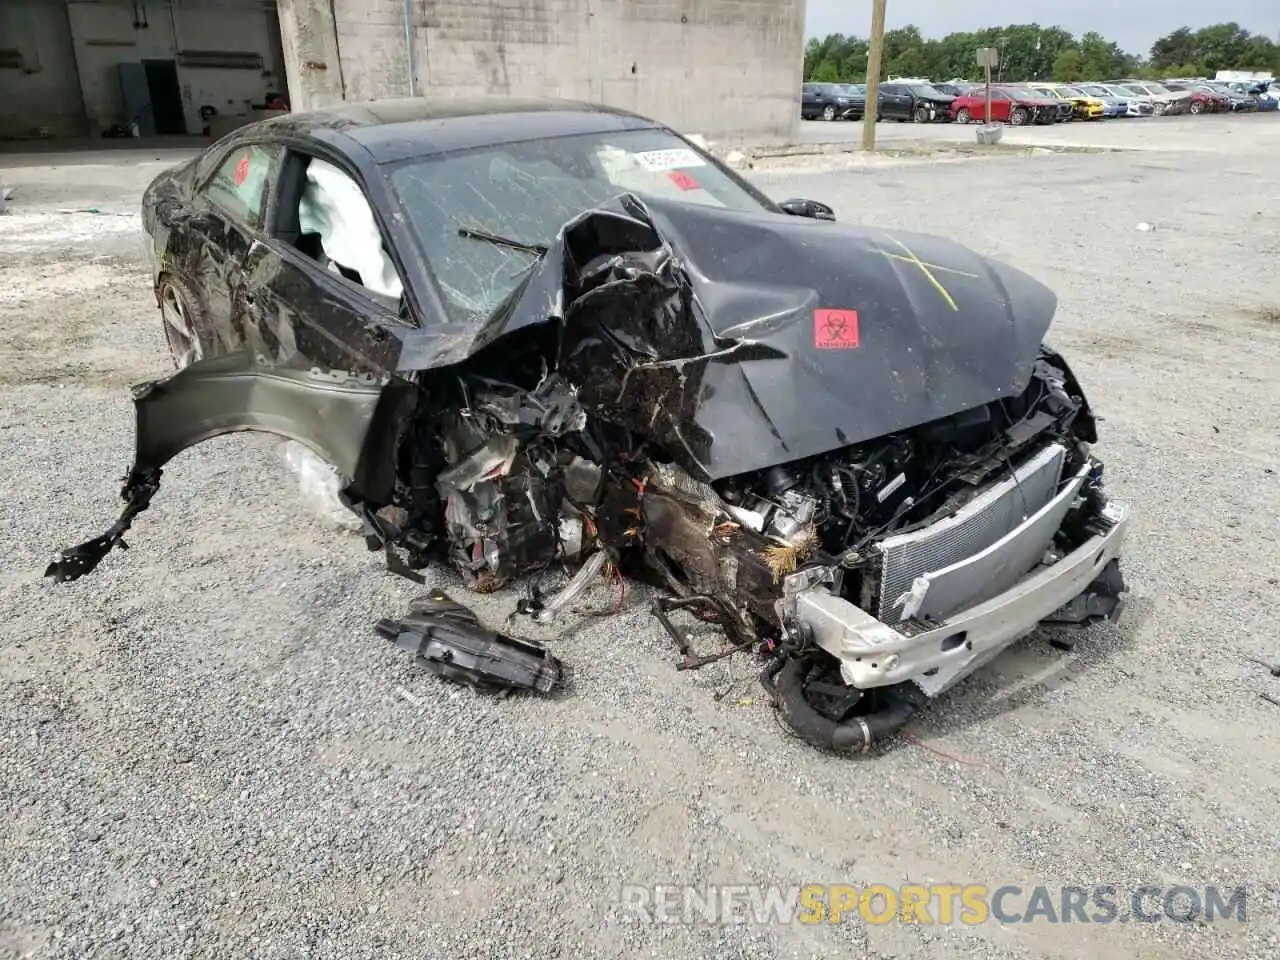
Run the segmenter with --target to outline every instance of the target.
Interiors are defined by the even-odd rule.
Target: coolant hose
[[[805,699],[803,688],[807,665],[802,659],[788,658],[768,664],[761,676],[761,683],[774,695],[784,717],[789,724],[804,740],[820,748],[852,753],[863,752],[880,740],[901,729],[919,710],[925,701],[893,696],[876,712],[854,718],[846,723],[838,723],[818,713]]]

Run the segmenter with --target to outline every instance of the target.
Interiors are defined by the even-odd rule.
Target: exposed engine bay
[[[815,296],[800,278],[751,288],[770,301],[746,316],[691,237],[717,212],[650,208],[624,197],[618,209],[596,211],[573,223],[464,361],[326,387],[351,425],[338,441],[327,412],[325,432],[295,398],[315,389],[315,372],[275,369],[258,358],[203,360],[138,392],[138,451],[124,491],[125,515],[107,534],[65,552],[46,573],[70,581],[93,569],[156,494],[164,462],[192,443],[228,429],[264,429],[309,442],[345,479],[344,502],[362,518],[369,546],[386,552],[391,570],[411,576],[430,563],[448,563],[475,591],[491,592],[558,562],[583,564],[572,591],[609,567],[660,588],[653,610],[690,670],[734,653],[753,651],[765,660],[762,681],[785,718],[809,743],[856,752],[898,728],[923,705],[1043,622],[1082,624],[1116,616],[1124,589],[1117,562],[1128,514],[1103,493],[1094,416],[1066,361],[1041,342],[1052,311],[1020,275],[1001,267],[1000,298],[977,303],[975,317],[920,309],[898,268],[876,280],[900,294],[900,328],[884,333],[895,353],[891,379],[872,380],[883,361],[850,348],[842,368],[822,349],[810,360]],[[491,688],[561,689],[569,671],[525,641],[486,630],[459,604],[437,596],[416,605],[410,617],[378,628],[441,675]],[[679,609],[724,627],[726,648],[699,655],[671,619]],[[253,417],[248,427],[235,420],[237,378],[256,377]],[[805,413],[805,392],[847,382],[819,416]],[[1018,302],[1035,303],[1032,323],[1015,317]],[[533,611],[545,617],[567,602],[561,595]],[[998,309],[1015,318],[1006,328],[989,318]],[[793,384],[769,371],[787,363]],[[776,247],[786,223],[764,238]]]

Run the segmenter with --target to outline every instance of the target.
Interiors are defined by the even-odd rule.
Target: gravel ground
[[[772,194],[828,200],[845,219],[944,233],[1051,280],[1062,298],[1054,343],[1071,358],[1104,420],[1101,448],[1113,491],[1138,509],[1126,566],[1134,597],[1121,625],[1090,631],[1069,654],[1033,636],[955,690],[877,755],[859,761],[821,755],[783,734],[741,660],[683,675],[636,587],[618,615],[586,620],[553,647],[577,669],[577,692],[565,700],[489,699],[426,678],[371,631],[415,594],[354,537],[325,528],[302,500],[271,439],[222,438],[183,454],[123,552],[78,584],[56,587],[39,576],[53,550],[101,530],[112,518],[132,439],[127,384],[164,372],[166,360],[134,215],[140,189],[161,167],[149,154],[0,171],[18,190],[14,216],[0,217],[0,545],[0,596],[0,957],[634,957],[1265,958],[1280,954],[1276,914],[1280,876],[1280,710],[1257,695],[1280,687],[1244,657],[1280,658],[1274,628],[1279,530],[1280,203],[1272,156],[1237,132],[1235,154],[1208,165],[1194,152],[1076,155],[757,176]],[[1079,925],[649,925],[630,922],[616,909],[620,883],[928,883],[1250,886],[1249,923]],[[476,599],[438,572],[432,576],[496,624],[514,607],[514,593]],[[603,608],[619,598],[603,587],[592,600]]]

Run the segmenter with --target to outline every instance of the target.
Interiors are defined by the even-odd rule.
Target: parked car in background
[[[1050,97],[1036,91],[1025,85],[1001,84],[1000,88],[1014,97],[1016,103],[1033,107],[1034,113],[1030,122],[1041,124],[1050,124],[1059,122],[1070,117],[1071,109],[1061,98]]]
[[[1058,106],[1059,114],[1058,119],[1063,122],[1069,121],[1075,118],[1076,113],[1073,101],[1061,95],[1051,86],[1035,84],[1028,84],[1025,88],[1033,94],[1055,102]]]
[[[1223,81],[1214,85],[1218,86],[1224,86],[1244,96],[1250,97],[1256,103],[1256,109],[1260,111],[1272,111],[1280,109],[1280,95],[1269,91],[1268,84],[1264,83],[1245,81]]]
[[[1133,117],[1150,117],[1156,114],[1155,100],[1149,95],[1144,92],[1136,92],[1117,84],[1097,83],[1096,86],[1107,91],[1116,98],[1125,102],[1126,106],[1126,116]]]
[[[1155,115],[1181,115],[1189,112],[1190,94],[1186,91],[1174,91],[1154,82],[1134,80],[1121,80],[1109,83],[1108,86],[1118,86],[1121,90],[1130,91],[1136,94],[1150,96],[1155,107]]]
[[[1128,116],[1129,107],[1128,98],[1118,96],[1106,88],[1098,84],[1090,82],[1077,84],[1077,88],[1087,95],[1098,98],[1112,109],[1105,115],[1108,117],[1123,117]]]
[[[1280,87],[1273,86],[1264,88],[1254,95],[1259,103],[1259,109],[1265,111],[1275,111],[1280,110]]]
[[[969,93],[983,85],[970,82],[958,82],[952,82],[938,83],[932,84],[935,88],[954,97]]]
[[[993,86],[991,90],[991,121],[1019,126],[1034,123],[1051,123],[1056,121],[1058,115],[1057,102],[1036,96],[1029,91]],[[985,115],[986,105],[985,90],[979,89],[956,98],[951,104],[951,117],[959,123],[982,122]]]
[[[950,119],[950,106],[955,97],[929,84],[914,82],[888,82],[879,86],[879,116],[883,119],[894,119],[900,121],[930,122],[940,118]]]
[[[1078,119],[1096,120],[1104,117],[1106,109],[1102,101],[1086,95],[1068,86],[1053,84],[1036,84],[1030,88],[1035,91],[1065,101],[1071,105],[1074,117]]]
[[[1082,87],[1075,85],[1057,85],[1056,89],[1076,102],[1083,100],[1097,105],[1097,113],[1091,106],[1090,111],[1090,117],[1108,119],[1120,116],[1120,108],[1113,98],[1096,96],[1085,92]]]
[[[1204,81],[1196,85],[1200,89],[1226,97],[1227,103],[1227,109],[1232,112],[1241,112],[1258,110],[1258,103],[1255,97],[1240,92],[1223,83],[1219,83],[1212,81]]]
[[[1177,80],[1164,81],[1163,86],[1175,92],[1186,92],[1191,96],[1188,108],[1189,113],[1198,115],[1207,112],[1221,112],[1229,109],[1229,100],[1223,95],[1201,89],[1193,82],[1188,82]]]
[[[855,108],[865,109],[865,95],[861,105],[857,105],[839,83],[804,83],[802,88],[801,115],[802,119],[815,119],[820,118],[827,121],[850,118]]]
[[[861,120],[865,114],[866,100],[866,86],[862,84],[841,84],[841,88],[850,101],[850,108],[843,118],[851,120]]]

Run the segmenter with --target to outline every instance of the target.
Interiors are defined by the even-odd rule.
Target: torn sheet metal
[[[122,543],[134,517],[145,510],[158,490],[164,465],[184,450],[213,437],[245,430],[263,431],[304,444],[337,470],[345,480],[344,497],[373,511],[390,503],[395,487],[396,446],[417,401],[417,387],[402,379],[359,377],[340,371],[300,371],[262,365],[243,352],[207,359],[182,369],[167,378],[133,388],[136,424],[134,459],[121,494],[127,505],[120,519],[106,534],[67,550],[45,572],[58,581],[73,580],[93,570],[109,551]]]
[[[549,375],[531,390],[522,390],[509,383],[478,377],[465,378],[461,386],[465,407],[443,415],[442,431],[447,468],[438,474],[435,485],[444,510],[453,563],[476,584],[492,590],[518,575],[545,565],[556,555],[572,552],[561,547],[562,538],[567,531],[574,539],[572,553],[583,549],[581,526],[565,525],[563,475],[553,440],[582,429],[587,418],[574,389],[557,375]]]
[[[411,603],[409,613],[401,619],[383,619],[376,628],[379,635],[413,654],[418,665],[445,679],[468,684],[487,692],[504,690],[527,689],[546,694],[559,692],[567,686],[571,677],[569,670],[540,644],[498,633],[485,627],[473,611],[437,590]]]

